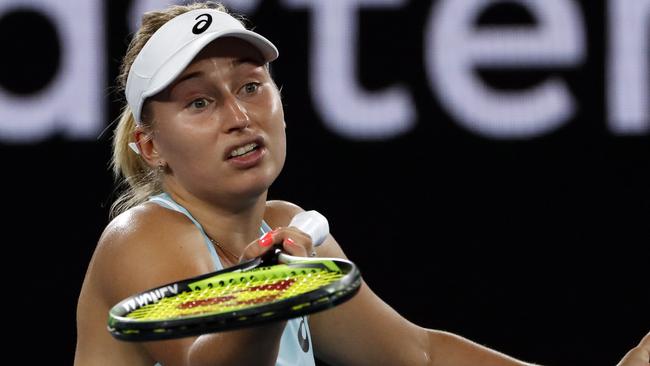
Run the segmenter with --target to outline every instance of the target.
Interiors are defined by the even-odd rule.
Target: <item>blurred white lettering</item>
[[[650,131],[649,106],[649,91],[650,83],[648,65],[649,40],[648,36],[650,21],[650,0],[610,1],[609,5],[610,15],[609,59],[608,81],[610,86],[607,90],[608,96],[608,117],[612,130],[619,134],[641,134]]]
[[[284,3],[292,7],[301,7],[308,6],[312,8],[312,43],[310,55],[310,82],[314,104],[322,116],[325,124],[336,133],[349,138],[363,140],[392,138],[409,131],[415,124],[416,112],[410,93],[406,87],[397,84],[381,92],[369,92],[361,89],[356,81],[357,77],[354,71],[357,59],[358,50],[363,48],[358,44],[358,11],[362,6],[379,8],[397,7],[407,2],[403,0],[284,0]]]
[[[8,0],[0,3],[0,17],[14,10],[30,10],[42,14],[52,22],[58,32],[62,49],[60,68],[52,81],[43,89],[34,94],[25,96],[12,94],[0,87],[0,140],[18,142],[26,142],[44,138],[53,133],[62,133],[68,136],[78,138],[95,138],[104,125],[106,116],[104,112],[105,100],[105,79],[104,68],[106,64],[102,12],[104,5],[102,1],[92,0],[61,1],[57,0]],[[37,45],[26,45],[26,47],[37,47]],[[11,56],[3,54],[3,58]]]
[[[530,139],[550,133],[573,119],[579,107],[565,80],[553,75],[525,90],[501,91],[491,87],[477,75],[477,70],[503,70],[580,67],[586,57],[586,25],[577,3],[571,0],[510,0],[528,11],[535,20],[535,25],[526,26],[476,25],[476,19],[498,0],[440,0],[432,3],[423,36],[424,46],[413,54],[393,56],[406,58],[423,57],[430,87],[454,122],[480,136],[497,139]],[[19,143],[37,141],[57,133],[80,139],[95,138],[106,122],[107,87],[105,69],[107,65],[103,5],[102,1],[7,0],[0,2],[0,17],[17,10],[30,10],[43,15],[56,27],[61,49],[60,68],[48,84],[29,95],[14,94],[0,85],[0,141]],[[414,96],[408,86],[398,83],[377,91],[365,90],[360,84],[355,69],[364,46],[359,43],[359,20],[363,9],[398,9],[407,6],[407,0],[282,0],[287,9],[307,9],[312,13],[309,80],[305,81],[320,119],[329,130],[351,140],[384,140],[398,137],[413,130],[418,117]],[[642,135],[650,133],[650,70],[648,65],[650,12],[650,0],[610,1],[607,6],[607,80],[604,86],[607,99],[607,125],[615,135]],[[144,12],[165,7],[170,2],[161,0],[134,0],[128,14],[131,30],[135,31]],[[226,0],[225,4],[237,11],[252,15],[260,6],[261,0]],[[422,108],[429,108],[428,101],[420,99]]]
[[[537,27],[493,27],[475,30],[474,21],[486,7],[495,2],[488,0],[442,0],[433,7],[425,37],[425,59],[431,82],[441,101],[455,119],[468,129],[486,137],[514,139],[531,138],[547,133],[567,122],[575,111],[575,103],[564,81],[557,77],[552,77],[530,90],[511,92],[499,92],[486,86],[474,72],[477,67],[488,68],[520,68],[576,65],[584,59],[586,46],[581,15],[573,2],[565,0],[520,0],[516,2],[525,7],[533,14],[537,22]]]

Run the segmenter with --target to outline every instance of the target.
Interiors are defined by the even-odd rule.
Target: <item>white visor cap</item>
[[[258,49],[266,62],[270,62],[278,58],[278,50],[268,39],[254,32],[247,30],[237,19],[226,13],[212,9],[197,9],[182,14],[172,19],[159,28],[146,43],[132,64],[127,80],[125,94],[137,124],[141,123],[142,106],[146,98],[156,94],[172,83],[183,71],[203,48],[215,39],[228,36],[238,38],[248,42]]]

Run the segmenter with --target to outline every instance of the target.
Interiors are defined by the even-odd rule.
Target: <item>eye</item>
[[[246,84],[243,89],[246,94],[254,94],[259,89],[260,85],[260,84],[256,82],[252,82]]]
[[[200,98],[193,100],[188,106],[188,107],[196,109],[202,109],[208,106],[209,102],[206,98]]]

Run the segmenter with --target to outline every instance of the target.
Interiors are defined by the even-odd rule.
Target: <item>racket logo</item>
[[[179,285],[175,284],[171,286],[167,286],[150,291],[141,295],[137,296],[122,304],[123,308],[128,312],[132,311],[140,307],[157,302],[168,294],[178,294],[178,286]]]
[[[305,317],[302,317],[301,320],[297,334],[298,340],[298,342],[303,352],[307,353],[309,350],[309,335],[306,328],[305,321]]]

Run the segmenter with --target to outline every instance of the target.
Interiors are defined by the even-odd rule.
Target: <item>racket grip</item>
[[[307,234],[311,237],[314,247],[320,246],[329,234],[329,227],[328,220],[321,214],[314,210],[301,212],[294,216],[288,226],[292,226],[299,229]]]

